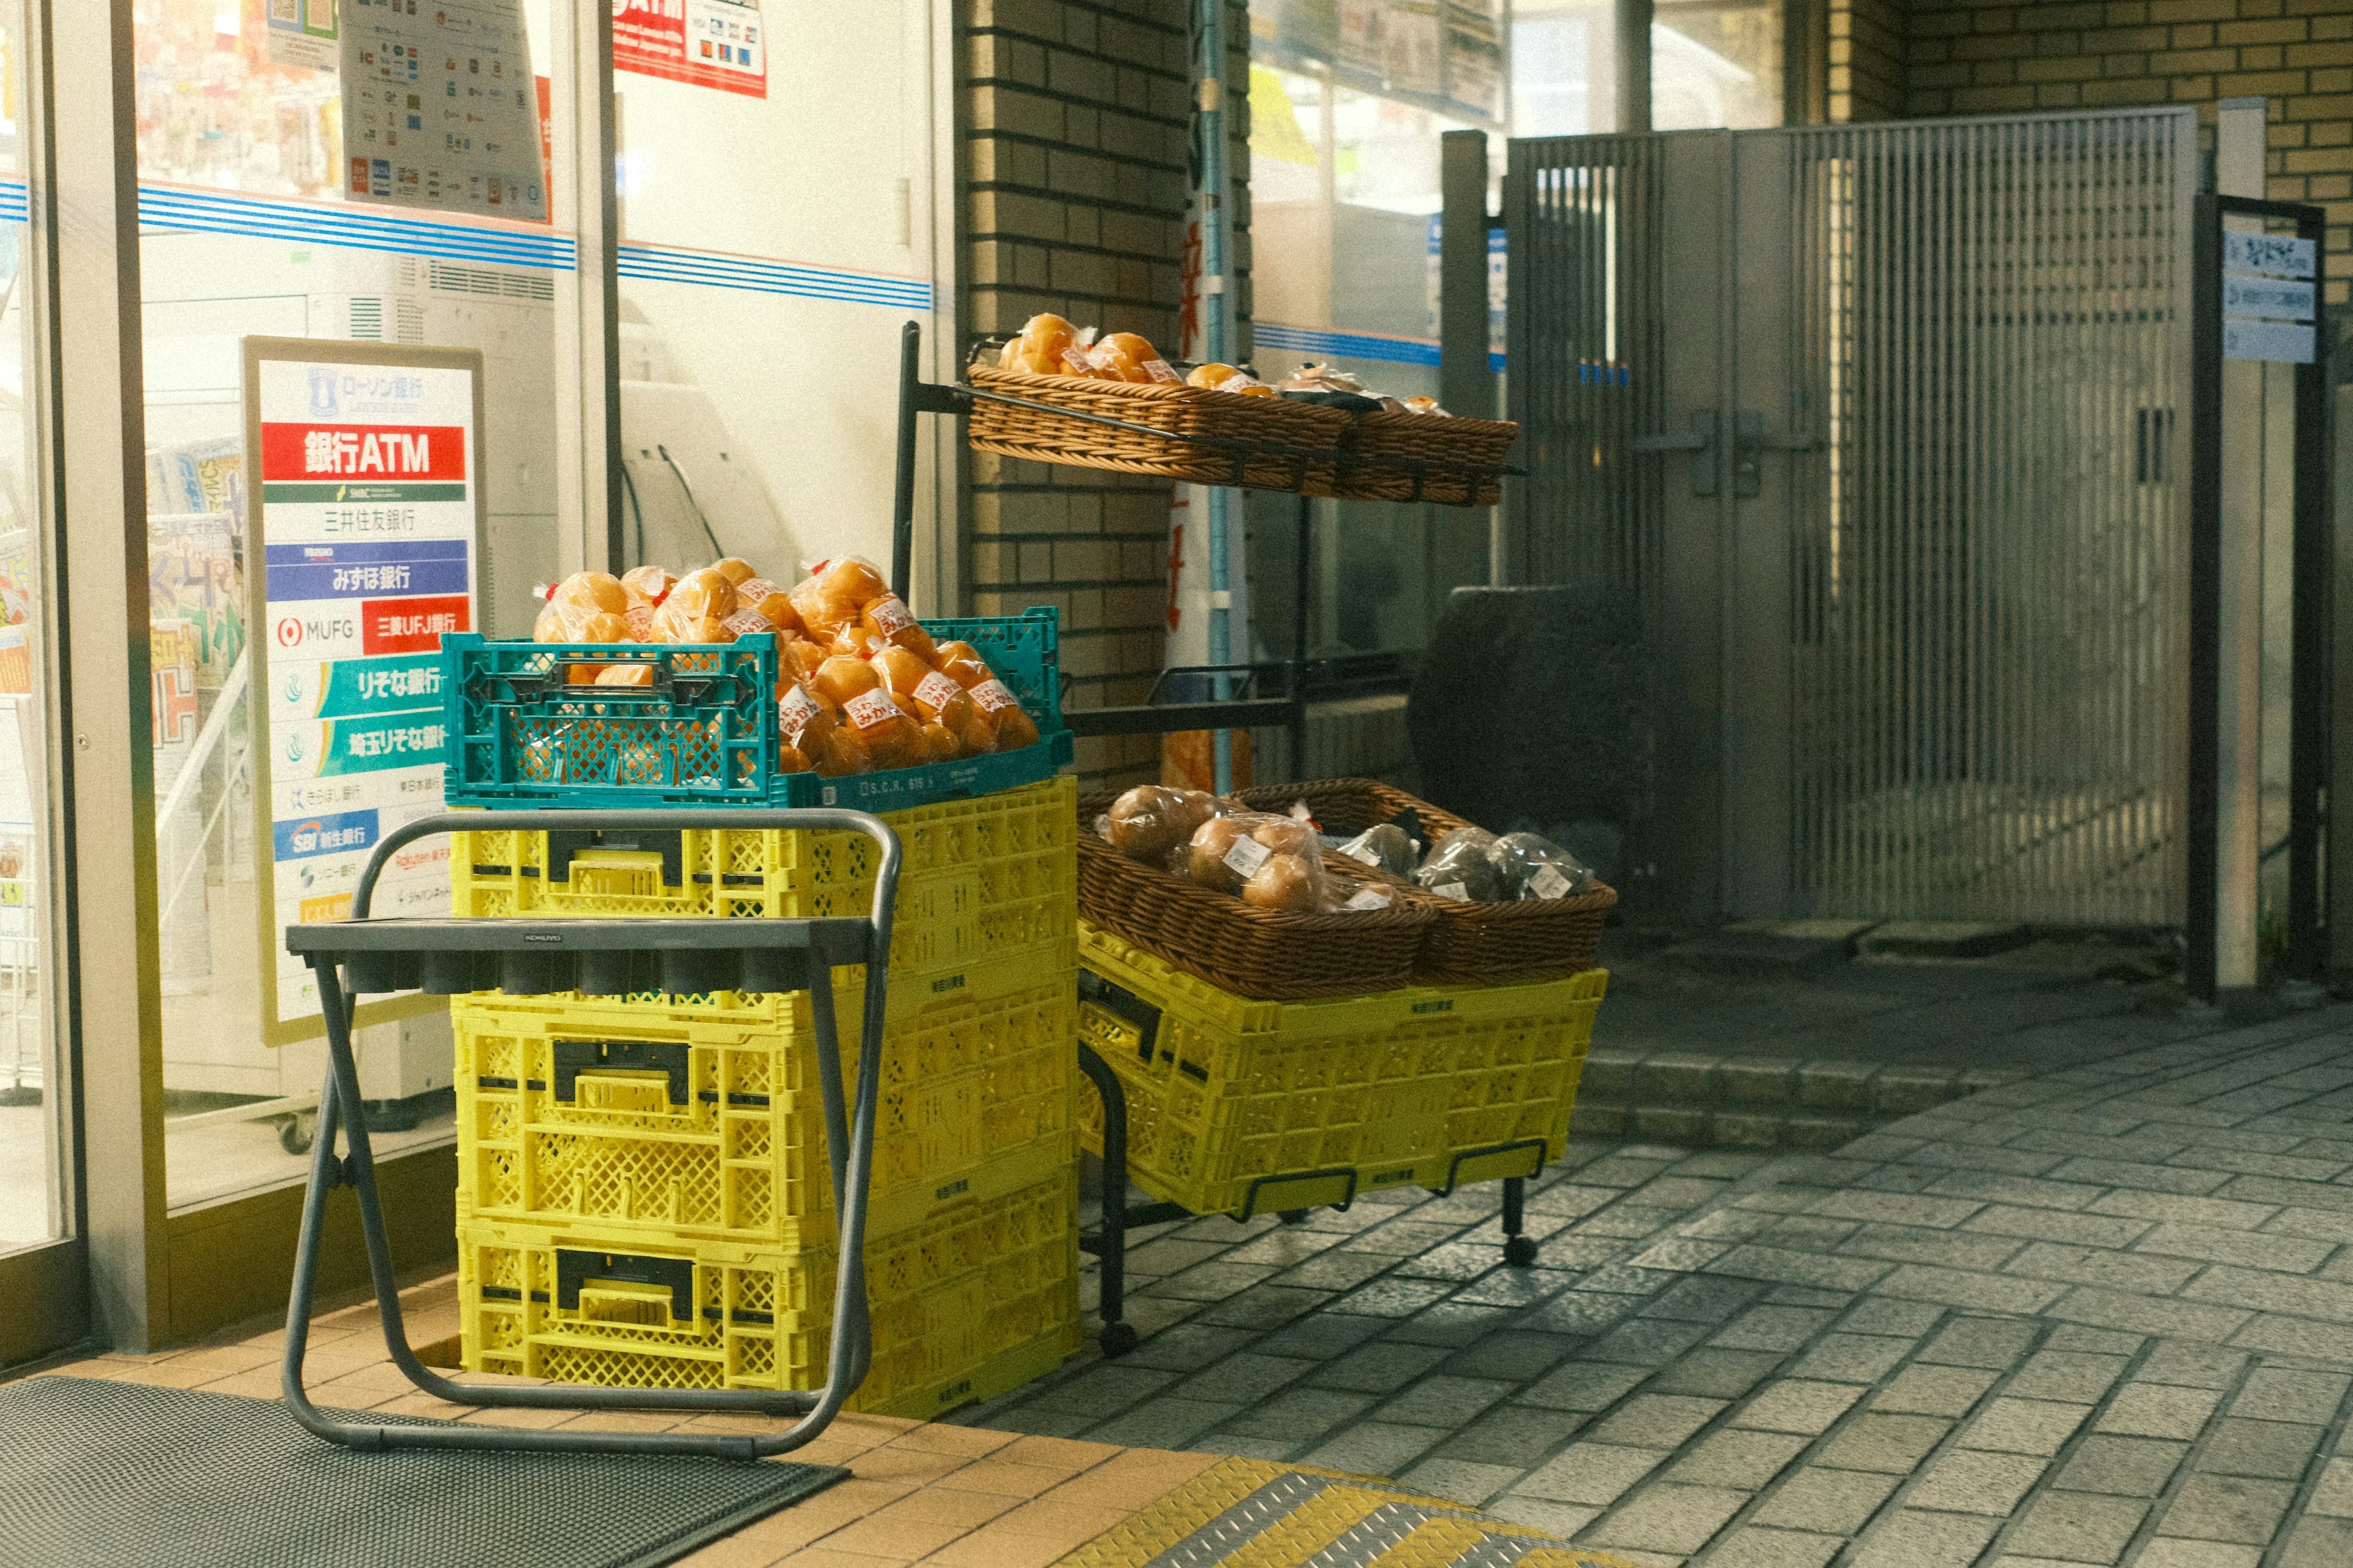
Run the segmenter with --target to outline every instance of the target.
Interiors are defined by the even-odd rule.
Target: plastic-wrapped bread
[[[1006,344],[999,360],[999,368],[1029,374],[1056,375],[1071,374],[1063,361],[1063,354],[1078,335],[1071,322],[1056,314],[1043,313],[1032,317],[1018,334]]]
[[[891,592],[879,569],[862,557],[848,556],[822,563],[814,574],[791,589],[791,600],[811,635],[821,640],[832,638],[844,626],[857,622],[867,605]]]
[[[1172,852],[1188,844],[1198,828],[1216,811],[1218,798],[1207,793],[1147,784],[1130,789],[1114,801],[1103,825],[1103,837],[1128,858],[1155,866],[1166,866]]]
[[[864,660],[838,654],[820,666],[812,682],[818,692],[840,708],[845,728],[854,730],[876,769],[903,767],[926,759],[916,724],[898,705],[878,672]]]

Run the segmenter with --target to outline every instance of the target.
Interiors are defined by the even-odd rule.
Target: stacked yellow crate
[[[812,1386],[823,1380],[836,1258],[808,994],[607,998],[480,994],[452,1003],[459,1053],[460,1288],[468,1368],[630,1386]],[[887,816],[902,844],[866,1254],[876,1355],[855,1407],[923,1417],[1003,1391],[1050,1369],[1076,1348],[1075,936],[1074,785],[1068,778]],[[485,833],[453,847],[457,913],[786,917],[869,911],[872,850],[848,835],[688,831],[624,847]],[[843,1060],[852,1069],[863,1006],[861,971],[842,970],[833,988]]]

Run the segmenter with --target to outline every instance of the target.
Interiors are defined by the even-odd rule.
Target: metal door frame
[[[1504,199],[1510,242],[1509,411],[1538,437],[1524,454],[1537,473],[1506,488],[1506,580],[1538,583],[1613,572],[1642,596],[1655,661],[1654,824],[1646,842],[1630,845],[1630,904],[1653,913],[1687,917],[1813,914],[1806,903],[1796,851],[1793,544],[1810,466],[1798,458],[1829,433],[1794,428],[1790,394],[1801,345],[1792,172],[1827,139],[1917,138],[1966,128],[2171,120],[2174,183],[2171,364],[2179,398],[2189,394],[2189,208],[2197,168],[2194,110],[2138,109],[2093,113],[1996,116],[1935,121],[1512,141]],[[1626,542],[1612,563],[1558,526],[1557,514],[1604,501],[1599,482],[1579,479],[1588,437],[1595,472],[1644,451],[1670,454],[1622,485],[1641,519],[1607,518]],[[1520,301],[1577,293],[1595,265],[1611,267],[1618,353],[1596,354],[1591,321],[1541,321]],[[1538,219],[1583,210],[1567,170],[1613,170],[1616,231],[1599,247],[1563,242],[1566,225]],[[2168,693],[2165,754],[2186,763],[2187,689]],[[2171,493],[2173,571],[2188,567],[2186,486]],[[2167,852],[2168,902],[2182,903],[2187,858],[2177,823]],[[2171,474],[2187,473],[2185,419],[2173,418],[2164,437]],[[1562,430],[1576,432],[1576,463],[1545,447]],[[1712,494],[1696,496],[1688,464],[1713,469]],[[1591,392],[1597,379],[1627,395],[1604,410]],[[1789,300],[1788,310],[1741,310],[1741,300]],[[1662,315],[1685,300],[1695,304],[1665,331]]]

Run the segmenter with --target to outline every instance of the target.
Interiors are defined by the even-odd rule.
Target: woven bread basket
[[[1377,868],[1366,868],[1366,879],[1396,890],[1405,901],[1428,910],[1434,917],[1424,931],[1415,967],[1417,978],[1430,983],[1485,985],[1563,977],[1590,968],[1607,912],[1619,898],[1606,884],[1572,898],[1480,904],[1442,898]],[[1303,802],[1324,833],[1351,836],[1411,810],[1419,814],[1425,840],[1432,847],[1469,822],[1375,779],[1345,779],[1257,787],[1237,792],[1237,799],[1261,811],[1285,813],[1293,802]],[[1347,865],[1347,858],[1335,855],[1326,860]]]
[[[1346,412],[1300,401],[1244,395],[1176,383],[1137,384],[1015,372],[976,365],[968,372],[973,388],[1020,397],[1070,411],[1060,413],[975,398],[968,417],[967,438],[974,448],[1016,458],[1227,485],[1237,483],[1236,452],[1188,437],[1280,446],[1293,450],[1244,456],[1239,482],[1249,487],[1289,491],[1332,481],[1332,453],[1350,421]],[[1075,415],[1090,415],[1152,427],[1145,432],[1094,423]]]
[[[1430,900],[1397,897],[1388,909],[1326,914],[1294,914],[1266,910],[1154,867],[1131,859],[1097,837],[1093,824],[1116,797],[1096,794],[1079,801],[1079,906],[1086,920],[1233,995],[1279,1001],[1366,994],[1400,987],[1409,981],[1425,931],[1438,916]],[[1352,884],[1370,881],[1366,868],[1351,865],[1335,874]]]

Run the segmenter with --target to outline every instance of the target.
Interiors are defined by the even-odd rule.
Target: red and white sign
[[[757,0],[612,0],[615,68],[757,98],[765,98],[765,29]]]
[[[458,481],[466,479],[466,432],[462,426],[390,426],[266,422],[262,426],[262,477],[265,482],[342,479],[405,479],[421,481]]]
[[[368,656],[438,650],[440,634],[470,630],[470,602],[465,595],[364,601],[362,608],[362,654]]]

